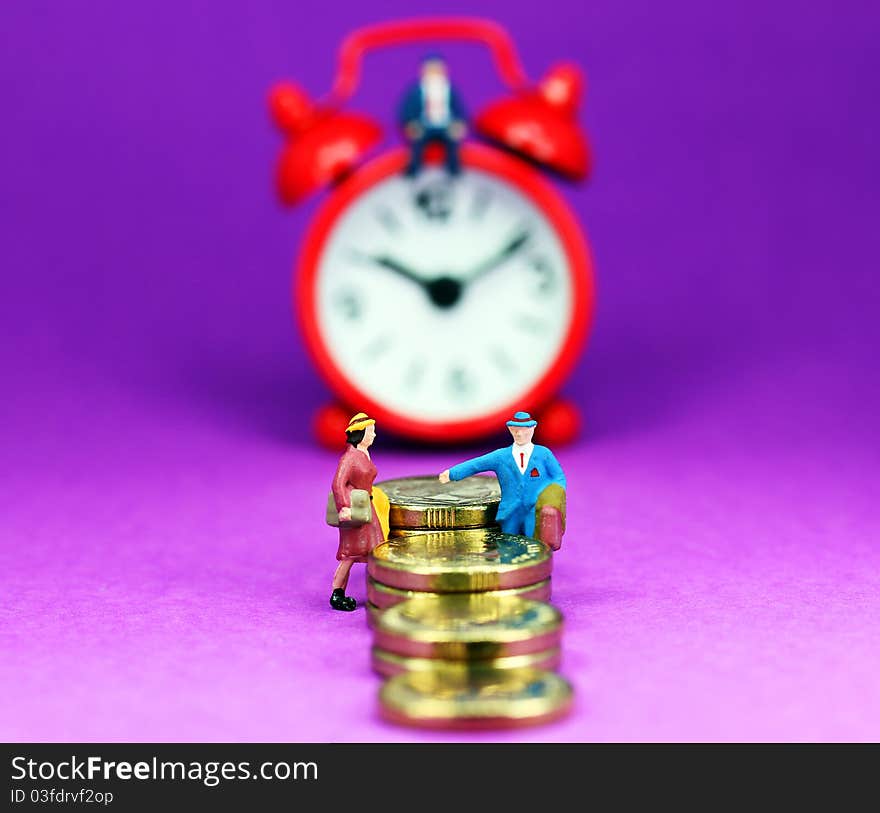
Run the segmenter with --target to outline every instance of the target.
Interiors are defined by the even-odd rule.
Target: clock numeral
[[[529,268],[537,274],[539,279],[537,289],[541,293],[549,293],[553,291],[556,286],[556,275],[550,261],[543,257],[539,256],[529,257]]]
[[[368,360],[374,360],[389,350],[392,344],[390,335],[386,334],[381,334],[369,342],[364,348],[364,354]]]
[[[380,223],[388,232],[396,233],[402,230],[402,224],[397,215],[389,207],[382,207],[376,211],[376,217]]]
[[[429,220],[444,223],[450,218],[453,208],[453,187],[447,179],[438,179],[427,183],[414,194],[414,204],[423,216]]]
[[[449,371],[448,386],[450,393],[455,397],[463,398],[468,396],[474,391],[476,384],[476,380],[463,366],[456,366]]]
[[[415,359],[411,361],[406,370],[403,381],[407,389],[412,390],[418,389],[424,377],[426,365],[423,361]]]
[[[517,368],[516,363],[508,351],[502,347],[495,346],[490,349],[490,359],[497,369],[504,374],[514,373]]]
[[[548,328],[548,323],[544,320],[528,314],[518,314],[513,321],[516,327],[528,333],[535,335],[540,335],[546,333]]]
[[[492,195],[491,191],[485,188],[479,188],[476,192],[473,198],[468,216],[473,220],[478,221],[484,217],[492,199]]]
[[[342,314],[344,318],[350,321],[356,321],[360,320],[363,314],[363,303],[361,299],[355,292],[349,291],[342,291],[337,294],[335,298],[335,305]]]

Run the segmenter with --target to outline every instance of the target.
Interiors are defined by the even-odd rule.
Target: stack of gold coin
[[[389,522],[392,537],[420,530],[447,530],[465,528],[477,528],[493,526],[501,496],[500,486],[495,476],[477,476],[442,485],[436,475],[424,475],[388,480],[377,484],[386,494],[390,503]]]
[[[411,535],[431,534],[437,531],[496,527],[495,517],[501,496],[500,484],[495,476],[480,476],[442,485],[436,475],[417,475],[377,483],[389,499],[389,541]],[[372,625],[380,611],[415,595],[415,591],[384,584],[368,574],[367,583],[367,620]]]
[[[552,669],[558,666],[562,621],[561,613],[548,603],[497,593],[457,593],[418,597],[393,606],[377,618],[374,635],[373,666],[378,673],[389,676],[406,671],[424,671],[432,668],[458,665],[473,669],[491,668],[500,669],[527,667]]]
[[[419,596],[395,605],[377,616],[372,661],[374,670],[387,679],[380,692],[380,710],[390,721],[417,726],[466,729],[508,727],[547,722],[565,714],[571,705],[571,686],[552,671],[559,666],[562,619],[560,612],[545,602],[489,592]]]
[[[501,533],[494,521],[500,499],[500,488],[496,477],[474,477],[448,484],[440,484],[436,476],[418,476],[391,480],[378,484],[389,498],[389,541],[373,550],[368,567],[368,618],[372,624],[380,612],[415,595],[489,591],[548,601],[551,590],[549,578],[553,562],[549,550],[536,540]]]
[[[389,540],[372,551],[368,563],[368,606],[373,619],[384,610],[406,599],[420,596],[433,596],[451,593],[476,593],[489,592],[498,596],[509,595],[547,600],[550,595],[550,578],[552,567],[552,554],[548,547],[539,541],[527,537],[505,534],[496,528],[479,528],[454,531],[426,531]]]
[[[557,674],[547,670],[526,668],[507,670],[490,669],[474,671],[458,669],[438,668],[434,670],[402,673],[386,681],[380,691],[380,710],[385,719],[399,724],[422,727],[471,730],[518,727],[546,723],[564,716],[571,708],[573,692],[569,683]]]
[[[572,687],[554,672],[560,662],[561,613],[550,605],[552,552],[542,541],[503,533],[494,522],[501,492],[496,477],[476,477],[441,485],[435,476],[400,478],[378,484],[389,498],[389,539],[370,553],[367,571],[368,619],[374,628],[373,669],[387,679],[379,695],[382,712],[387,719],[410,725],[464,729],[534,724],[557,718],[569,710]]]

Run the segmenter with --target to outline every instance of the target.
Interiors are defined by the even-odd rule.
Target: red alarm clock
[[[579,71],[569,64],[556,67],[536,86],[527,81],[509,36],[498,25],[484,20],[449,18],[388,23],[357,30],[343,42],[335,85],[326,102],[313,105],[295,85],[278,85],[269,97],[273,117],[288,137],[278,168],[278,190],[285,203],[296,203],[324,185],[334,185],[307,232],[294,275],[294,308],[312,359],[341,402],[322,408],[315,419],[316,434],[321,441],[338,447],[340,430],[353,410],[364,410],[393,433],[426,441],[464,441],[495,432],[516,409],[527,409],[541,416],[543,442],[562,444],[578,433],[579,413],[571,403],[551,400],[579,356],[593,314],[593,270],[584,234],[572,212],[537,168],[545,167],[574,180],[586,177],[590,163],[588,146],[574,119],[582,85]],[[366,116],[341,110],[358,85],[361,58],[370,48],[436,39],[474,40],[488,45],[511,96],[489,106],[474,119],[475,131],[504,149],[468,141],[461,148],[462,173],[450,178],[440,166],[441,153],[428,154],[428,165],[416,178],[403,177],[408,152],[401,146],[364,162],[364,154],[381,140],[381,127]]]

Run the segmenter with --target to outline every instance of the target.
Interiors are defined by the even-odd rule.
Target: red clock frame
[[[572,277],[573,317],[559,353],[544,374],[529,391],[502,408],[480,417],[449,421],[419,420],[397,413],[359,390],[337,366],[321,334],[317,317],[316,285],[319,261],[330,233],[340,215],[355,199],[381,181],[403,171],[408,155],[404,147],[389,151],[362,166],[334,190],[319,210],[308,232],[294,272],[293,305],[308,350],[318,370],[330,388],[350,409],[365,411],[394,433],[427,441],[437,440],[443,442],[471,440],[498,431],[514,411],[524,409],[537,413],[556,393],[580,356],[593,315],[595,294],[592,261],[582,229],[561,197],[538,172],[522,160],[487,146],[467,142],[461,149],[462,167],[479,169],[511,183],[536,205],[553,225],[562,243]]]

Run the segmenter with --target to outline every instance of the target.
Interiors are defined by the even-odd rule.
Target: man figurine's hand
[[[405,127],[405,133],[408,139],[412,141],[419,139],[423,134],[423,128],[417,121],[409,121]]]
[[[446,484],[450,482],[449,470],[445,470],[439,474],[438,479],[442,484]]]
[[[351,507],[344,507],[338,511],[338,515],[339,521],[351,521]]]
[[[449,136],[455,141],[461,141],[465,136],[467,132],[467,126],[462,120],[454,120],[449,127]]]

